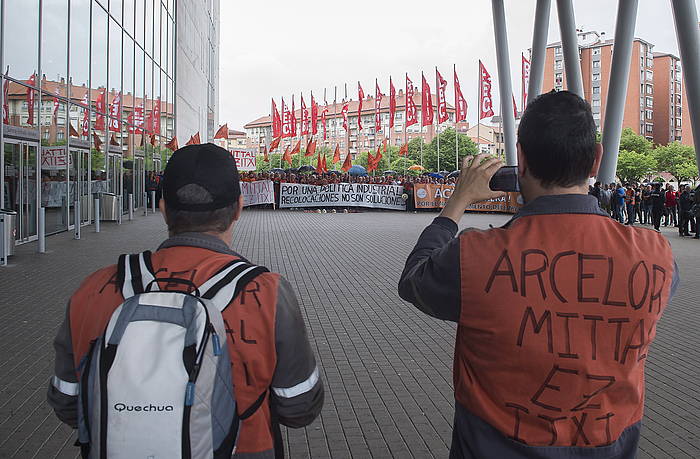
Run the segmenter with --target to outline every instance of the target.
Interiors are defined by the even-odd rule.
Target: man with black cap
[[[317,417],[323,404],[324,392],[298,303],[291,285],[279,274],[263,270],[246,284],[228,305],[223,305],[222,317],[225,324],[238,412],[248,412],[249,407],[260,406],[243,420],[234,457],[259,459],[283,456],[279,423],[293,428],[307,426]],[[145,252],[150,260],[146,267],[153,275],[160,291],[183,290],[183,283],[199,287],[233,263],[246,260],[230,248],[234,227],[243,209],[238,173],[233,157],[225,150],[212,144],[186,146],[176,151],[166,166],[162,185],[163,199],[158,203],[171,236],[152,254]],[[77,428],[78,393],[81,360],[87,355],[91,342],[103,333],[112,314],[125,300],[118,265],[112,265],[89,276],[70,299],[67,314],[54,343],[56,352],[55,375],[50,382],[48,399],[60,420]]]

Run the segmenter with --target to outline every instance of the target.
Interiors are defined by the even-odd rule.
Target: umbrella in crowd
[[[423,171],[426,169],[422,166],[418,165],[413,165],[409,167],[408,170],[415,171]]]
[[[366,169],[362,166],[358,165],[354,165],[348,170],[349,175],[354,176],[363,176],[367,175]]]
[[[284,169],[278,168],[274,168],[270,170],[270,173],[275,173],[275,174],[279,173],[283,173],[285,172]]]
[[[397,174],[396,171],[391,170],[387,170],[382,173],[385,175],[393,175]]]
[[[424,174],[432,178],[440,179],[444,178],[442,175],[438,173],[431,172],[426,174]]]
[[[326,172],[328,173],[326,174],[341,175],[342,173],[343,172],[336,170],[330,170]]]
[[[304,166],[299,167],[298,172],[302,173],[305,172],[312,172],[316,170],[313,166],[308,165],[304,165]]]
[[[452,172],[447,175],[448,178],[452,178],[459,177],[460,173],[460,171],[458,170]]]
[[[449,172],[447,171],[441,171],[437,173],[444,177],[445,177],[449,175]]]
[[[296,168],[288,168],[283,171],[286,173],[297,173],[300,171]]]

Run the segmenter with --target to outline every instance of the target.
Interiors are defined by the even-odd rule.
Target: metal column
[[[528,88],[528,95],[523,112],[529,101],[541,94],[544,74],[544,67],[546,55],[546,48],[550,15],[551,4],[551,0],[537,0],[533,36],[532,51],[530,69],[530,76]]]
[[[503,113],[501,114],[504,126],[503,132],[505,140],[506,163],[510,166],[517,165],[517,158],[515,132],[515,121],[513,111],[512,88],[510,68],[507,36],[504,6],[503,0],[492,0],[492,6],[498,68],[499,86],[499,91]]]
[[[629,77],[632,48],[638,5],[638,0],[619,0],[615,33],[614,47],[607,99],[607,105],[602,134],[603,156],[597,179],[603,183],[611,183],[615,181],[619,149]]]
[[[37,248],[38,253],[45,253],[45,243],[46,239],[45,230],[45,207],[41,206],[40,205],[39,209],[38,218],[38,250]]]
[[[577,34],[572,0],[557,0],[557,5],[565,67],[566,78],[567,82],[567,89],[583,98],[584,97]]]
[[[698,19],[695,0],[672,0],[673,12],[682,66],[683,78],[686,88],[687,103],[691,122],[697,163],[700,168],[700,41],[700,35],[698,29]]]

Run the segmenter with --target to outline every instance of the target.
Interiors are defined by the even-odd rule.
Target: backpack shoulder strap
[[[124,299],[126,299],[145,292],[145,288],[155,279],[155,276],[152,264],[150,251],[146,251],[141,253],[128,255],[126,254],[120,255],[118,263],[118,280]],[[153,283],[152,290],[158,290],[158,283]]]
[[[267,268],[251,264],[238,259],[227,264],[216,274],[203,284],[199,288],[202,298],[212,300],[219,310],[222,312],[254,278],[261,274],[269,271]]]

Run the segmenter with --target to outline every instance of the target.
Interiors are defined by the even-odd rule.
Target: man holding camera
[[[480,156],[465,160],[459,182],[440,216],[424,230],[406,263],[399,285],[399,295],[433,317],[458,323],[453,370],[456,406],[450,458],[495,457],[635,457],[644,407],[644,364],[657,324],[680,279],[669,243],[663,236],[647,229],[618,224],[600,209],[595,198],[587,195],[587,179],[596,175],[603,154],[589,104],[572,93],[565,91],[544,94],[529,103],[518,129],[518,175],[525,206],[502,228],[464,231],[457,236],[458,224],[469,204],[500,195],[489,188],[489,181],[502,164],[497,159]]]

